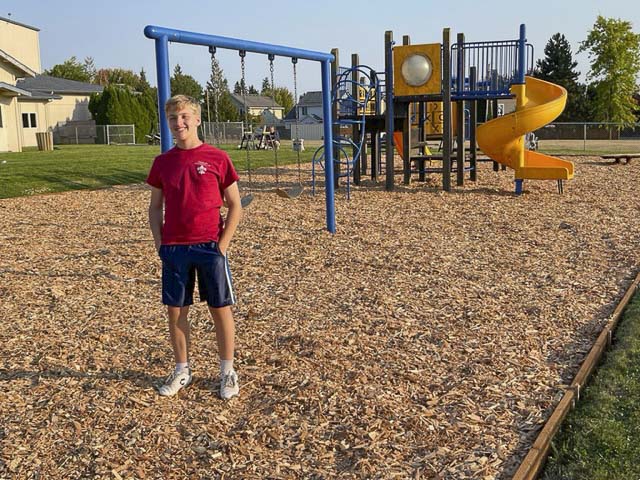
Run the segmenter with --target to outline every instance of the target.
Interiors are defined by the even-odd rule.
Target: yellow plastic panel
[[[436,94],[441,92],[441,44],[421,44],[419,45],[396,46],[393,50],[394,55],[394,96],[400,96],[420,95],[429,94]],[[424,84],[417,86],[409,85],[402,76],[402,65],[406,59],[417,54],[425,57],[430,61],[432,68],[432,73],[429,79]]]
[[[443,102],[427,102],[426,107],[426,114],[425,133],[430,134],[443,134]]]

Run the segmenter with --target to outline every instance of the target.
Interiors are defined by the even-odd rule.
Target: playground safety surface
[[[148,189],[142,185],[0,200],[0,478],[385,478],[510,478],[639,267],[640,162],[615,166],[596,157],[574,157],[577,175],[559,196],[554,182],[525,182],[525,195],[514,197],[512,172],[492,172],[490,164],[481,164],[477,182],[446,194],[437,190],[438,178],[388,192],[370,182],[354,189],[349,203],[341,189],[336,195],[338,234],[324,232],[324,197],[305,194],[291,201],[267,192],[274,177],[255,174],[255,195],[229,252],[237,294],[237,366],[241,384],[240,397],[224,404],[214,393],[218,366],[213,324],[202,304],[192,307],[194,384],[174,398],[159,398],[153,386],[174,367],[160,299],[160,266],[147,225]],[[296,181],[294,168],[282,176],[290,186]]]

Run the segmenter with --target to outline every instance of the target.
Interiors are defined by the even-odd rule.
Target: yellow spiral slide
[[[574,166],[572,162],[524,149],[524,135],[542,127],[551,122],[561,114],[566,105],[567,93],[563,87],[532,77],[525,77],[525,85],[512,85],[511,92],[516,95],[516,111],[489,121],[478,127],[477,134],[477,142],[482,151],[492,159],[515,170],[515,179],[566,180],[573,178]]]

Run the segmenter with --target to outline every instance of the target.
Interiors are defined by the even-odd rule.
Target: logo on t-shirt
[[[206,162],[202,161],[195,163],[196,167],[196,170],[198,174],[203,175],[207,172],[207,167],[211,166]]]

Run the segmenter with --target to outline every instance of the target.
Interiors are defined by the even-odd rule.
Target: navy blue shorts
[[[235,296],[233,290],[231,274],[227,257],[221,254],[216,241],[190,245],[161,245],[159,255],[162,260],[162,301],[164,305],[181,307],[192,305],[196,274],[201,301],[206,301],[209,306],[217,308],[235,304]]]

